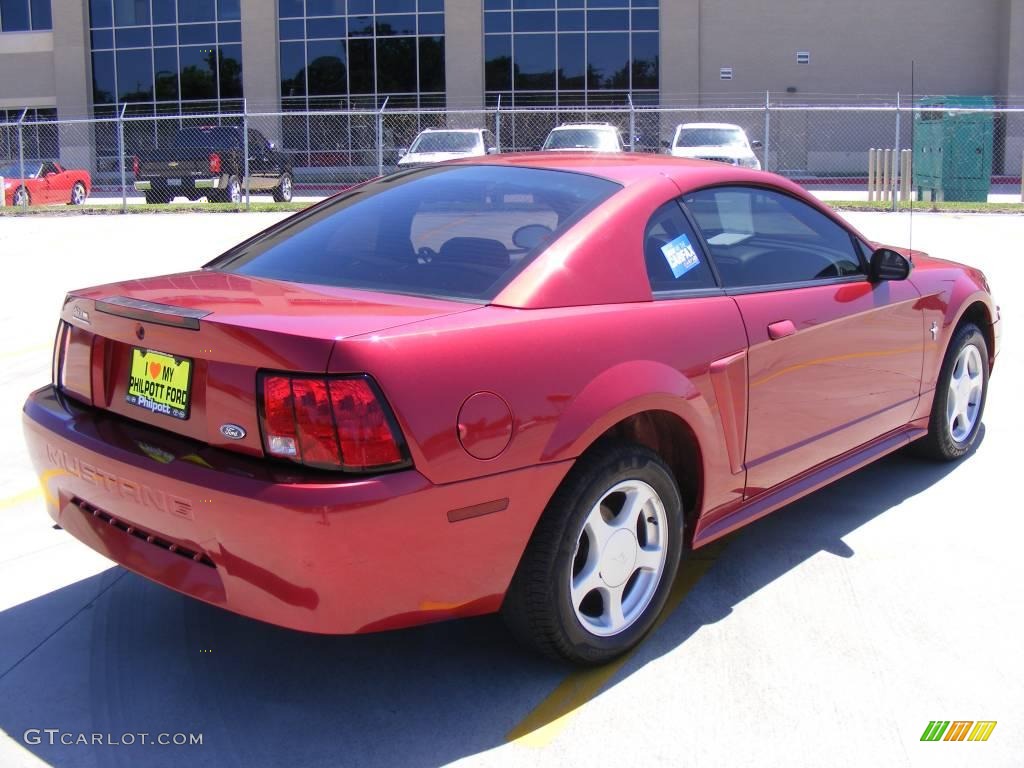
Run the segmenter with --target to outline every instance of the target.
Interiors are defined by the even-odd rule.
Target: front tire
[[[605,447],[581,459],[558,489],[538,523],[510,585],[502,610],[507,624],[520,641],[547,656],[583,664],[602,664],[629,650],[643,639],[663,608],[678,569],[683,547],[683,508],[677,485],[669,468],[657,454],[639,445],[628,444]]]
[[[989,373],[989,359],[986,339],[980,330],[974,323],[967,323],[958,328],[950,342],[937,382],[927,435],[913,444],[915,452],[924,457],[940,461],[954,461],[965,455],[974,445],[980,430],[987,393]]]

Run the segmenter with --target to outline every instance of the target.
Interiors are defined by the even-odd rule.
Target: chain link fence
[[[159,105],[125,105],[85,119],[55,120],[51,110],[0,111],[0,176],[4,176],[4,204],[71,203],[72,189],[52,177],[54,161],[66,170],[87,172],[92,202],[137,202],[148,195],[137,186],[139,168],[153,162],[196,162],[206,177],[237,175],[242,199],[276,190],[258,176],[271,155],[283,160],[297,196],[321,197],[370,178],[394,172],[418,135],[426,129],[477,129],[488,132],[497,152],[538,151],[552,128],[567,123],[607,123],[617,128],[628,152],[668,152],[677,126],[689,123],[726,123],[740,126],[752,142],[761,167],[845,199],[868,199],[869,154],[871,149],[914,150],[911,188],[918,199],[988,199],[992,195],[1021,200],[1021,174],[1024,161],[1024,108],[956,106],[951,100],[917,100],[914,105],[877,103],[837,105],[774,103],[768,99],[763,106],[625,106],[494,108],[472,110],[372,108],[269,111],[256,109],[240,101],[214,113],[199,103],[189,111],[162,115]],[[211,159],[203,147],[193,147],[187,156],[172,158],[180,130],[190,128],[232,128],[238,138],[237,168],[202,165]],[[227,178],[212,193],[195,187],[164,190],[168,195],[225,200]],[[896,190],[898,165],[888,181]]]

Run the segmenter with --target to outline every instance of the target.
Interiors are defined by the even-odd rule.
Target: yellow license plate
[[[150,350],[132,348],[130,379],[126,396],[127,402],[155,413],[159,413],[179,419],[187,419],[189,415],[192,362],[189,358],[182,358]]]

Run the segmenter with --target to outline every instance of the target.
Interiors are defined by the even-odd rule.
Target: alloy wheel
[[[619,483],[607,491],[586,516],[577,541],[569,583],[570,598],[577,618],[587,631],[597,636],[608,637],[621,633],[637,621],[653,598],[663,575],[666,563],[668,526],[664,503],[651,485],[638,480],[628,480]]]
[[[982,400],[984,377],[981,355],[977,347],[969,343],[960,351],[951,373],[946,403],[946,415],[952,439],[959,443],[965,441],[970,435],[978,419]]]

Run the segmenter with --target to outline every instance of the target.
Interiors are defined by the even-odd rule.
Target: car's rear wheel
[[[166,204],[170,202],[172,198],[171,194],[168,192],[157,190],[147,190],[145,193],[145,199],[147,204]]]
[[[31,197],[28,191],[24,186],[20,186],[15,192],[12,198],[12,205],[16,207],[19,206],[27,206],[31,204]]]
[[[87,193],[86,188],[83,182],[77,180],[74,184],[71,190],[70,204],[75,205],[82,205],[86,201]]]
[[[282,176],[278,186],[273,191],[273,198],[275,202],[291,202],[293,195],[293,180],[291,174],[287,173]]]
[[[950,461],[958,459],[967,453],[976,441],[981,425],[988,385],[989,369],[987,342],[980,329],[974,323],[966,323],[957,329],[950,343],[937,381],[928,434],[914,444],[915,451],[921,455],[937,460]]]
[[[502,609],[507,623],[520,640],[547,656],[588,664],[602,664],[634,647],[652,627],[665,602],[680,563],[683,536],[683,510],[678,488],[670,470],[656,453],[637,445],[620,445],[597,450],[581,459],[551,500],[533,534],[511,584]]]
[[[241,204],[243,195],[242,186],[237,176],[230,177],[223,193],[222,201],[234,204]]]

